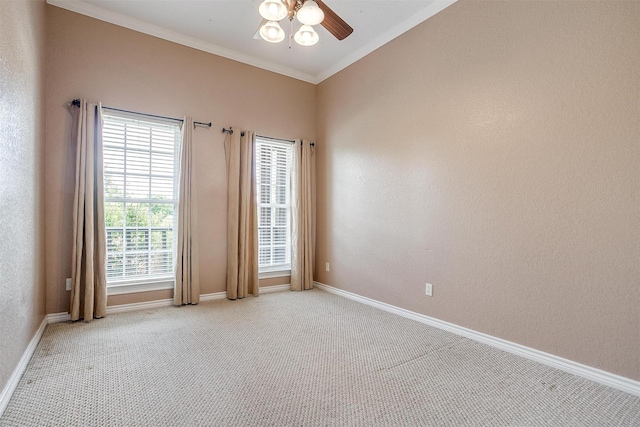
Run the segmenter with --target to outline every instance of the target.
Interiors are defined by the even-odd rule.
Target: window
[[[291,173],[291,142],[256,137],[256,172],[258,207],[259,257],[259,272],[266,272],[290,270],[291,256],[291,236],[290,218],[291,210],[290,205],[291,193],[290,189]]]
[[[157,282],[173,280],[175,231],[177,226],[177,192],[179,149],[181,135],[179,123],[153,119],[140,115],[107,111],[104,115],[103,138],[105,198],[104,202],[107,239],[107,283],[109,287],[147,282]]]

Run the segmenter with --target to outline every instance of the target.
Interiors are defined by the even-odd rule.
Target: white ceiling
[[[262,0],[46,0],[50,4],[128,28],[315,84],[327,78],[454,3],[457,0],[324,0],[326,4],[353,28],[354,32],[343,41],[338,41],[320,25],[315,27],[321,41],[313,47],[302,47],[293,42],[290,50],[286,39],[277,45],[253,37],[262,19],[258,12],[258,7]],[[285,32],[289,33],[289,24],[286,19],[280,22]],[[294,18],[292,31],[296,32],[300,25]]]

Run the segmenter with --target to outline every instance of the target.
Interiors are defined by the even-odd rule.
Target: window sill
[[[166,278],[159,278],[118,282],[107,284],[107,295],[117,295],[164,290],[170,290],[174,289],[174,279],[165,277]]]
[[[259,272],[259,279],[267,279],[272,278],[287,277],[291,276],[291,271],[289,270],[276,270],[272,271],[265,271]]]

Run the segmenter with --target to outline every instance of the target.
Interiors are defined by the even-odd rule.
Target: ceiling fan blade
[[[255,39],[261,39],[260,32],[261,27],[266,23],[268,22],[267,19],[263,19],[259,25],[253,37]]]
[[[351,27],[321,0],[315,0],[318,5],[325,15],[324,19],[320,24],[339,40],[342,40],[349,36],[353,31],[353,28]]]

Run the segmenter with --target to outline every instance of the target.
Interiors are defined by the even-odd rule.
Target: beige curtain
[[[197,226],[197,200],[195,184],[194,156],[192,136],[193,132],[193,119],[185,116],[182,128],[178,208],[178,232],[175,274],[174,305],[195,304],[199,302],[200,294],[198,264]]]
[[[247,297],[250,293],[256,297],[259,293],[258,270],[257,203],[255,165],[255,134],[249,131],[240,132],[236,131],[225,137],[225,148],[227,175],[228,195],[227,238],[227,297],[232,300]]]
[[[76,141],[76,166],[73,220],[74,232],[74,244],[72,252],[72,286],[70,300],[70,310],[71,320],[78,320],[82,318],[87,321],[105,316],[107,303],[106,282],[106,234],[104,210],[103,161],[102,134],[102,104],[87,103],[83,98],[78,105],[70,105],[70,111],[73,117],[72,140]]]
[[[291,207],[292,231],[291,289],[295,291],[305,290],[313,288],[313,278],[315,243],[315,146],[308,140],[296,140],[292,152],[292,173],[291,177],[292,187]]]

